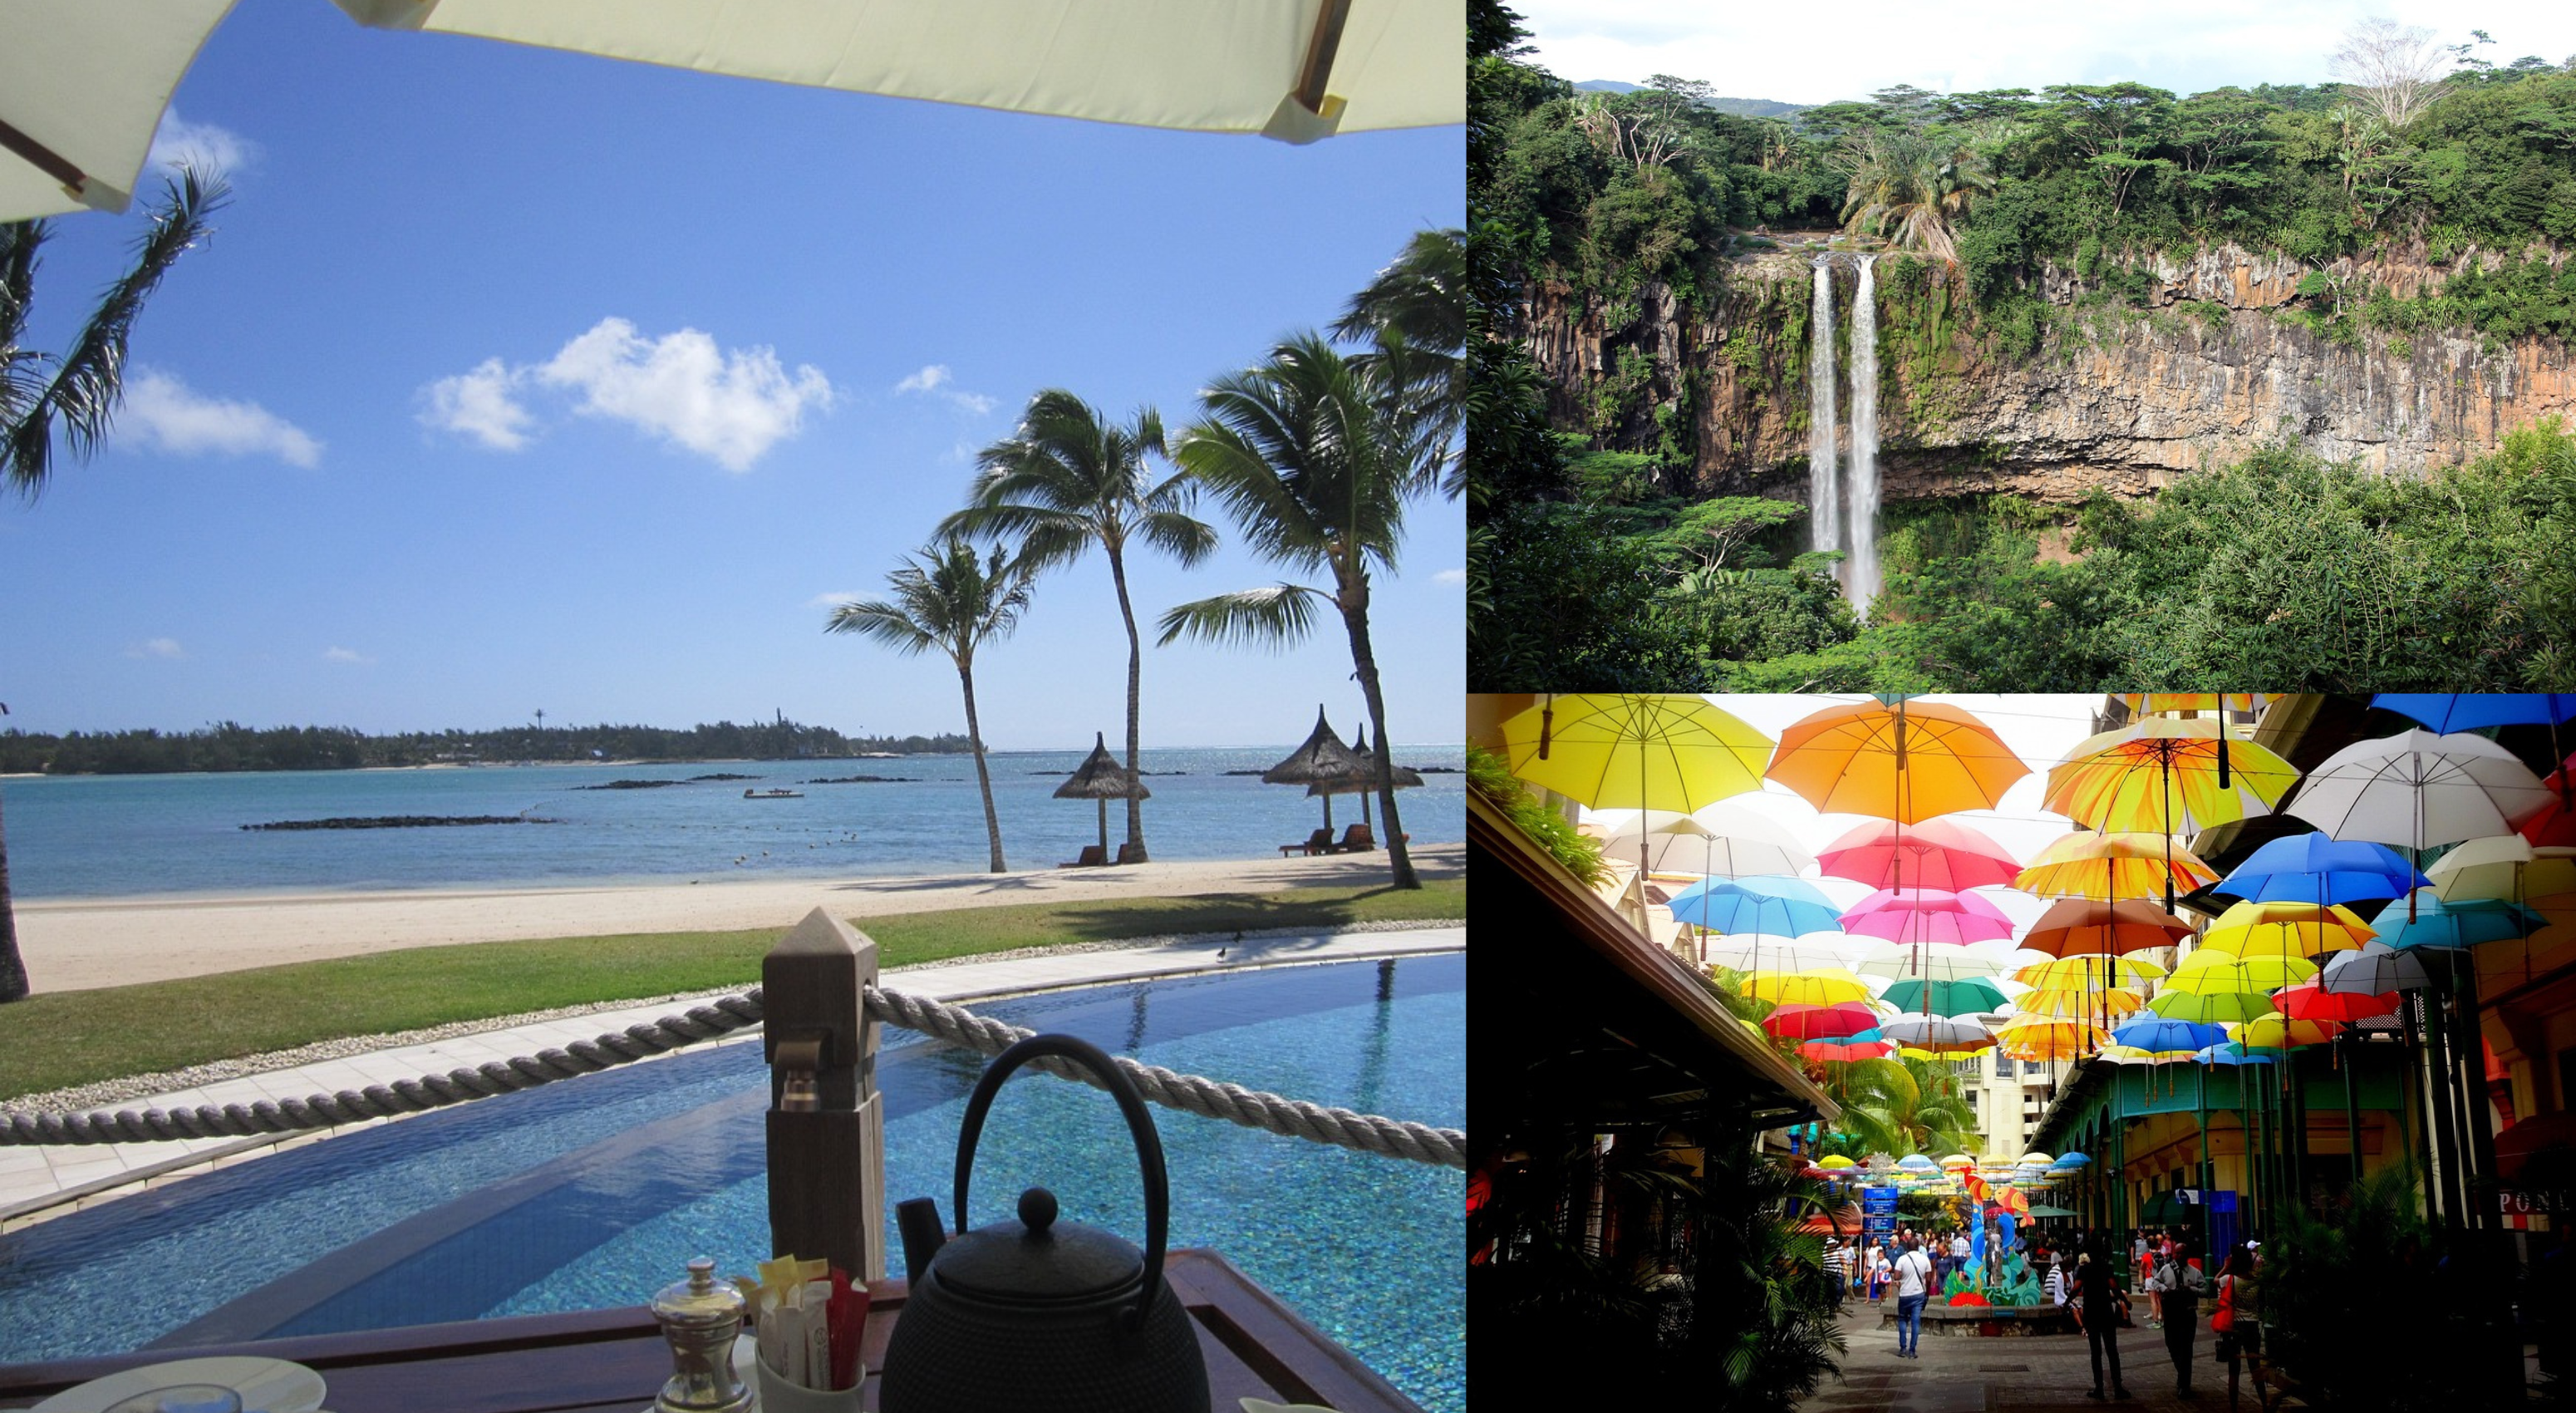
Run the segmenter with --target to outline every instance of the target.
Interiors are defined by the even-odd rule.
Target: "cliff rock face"
[[[2311,268],[2229,247],[2142,265],[2144,309],[2078,305],[2087,287],[2071,270],[2043,270],[2035,292],[2066,313],[2025,357],[2005,356],[1996,330],[1977,327],[1956,272],[1925,262],[1879,256],[1881,481],[1890,500],[2006,490],[2064,503],[2100,488],[2134,495],[2158,488],[2177,472],[2233,460],[2285,436],[2384,473],[2409,475],[2487,452],[2509,431],[2544,415],[2576,413],[2576,368],[2562,342],[2534,337],[2503,345],[2460,333],[2398,340],[2364,330],[2357,343],[2332,341],[2284,313]],[[1721,292],[1690,304],[1652,283],[1623,307],[1576,306],[1562,287],[1539,289],[1529,312],[1533,356],[1552,383],[1559,425],[1588,428],[1616,447],[1685,449],[1700,493],[1806,496],[1808,329],[1813,253],[1778,251],[1735,260]],[[2419,265],[2338,263],[2319,272],[2349,290],[2379,283],[2402,299],[2449,271]],[[1834,255],[1836,338],[1848,342],[1856,257]],[[1850,357],[1844,351],[1836,403],[1848,421]]]

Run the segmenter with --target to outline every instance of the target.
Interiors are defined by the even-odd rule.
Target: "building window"
[[[2000,1079],[2014,1077],[2014,1063],[2011,1058],[1998,1053],[1994,1059],[1994,1068],[1995,1076]]]

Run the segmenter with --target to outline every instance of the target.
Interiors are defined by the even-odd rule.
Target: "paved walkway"
[[[1291,963],[1351,960],[1460,950],[1466,939],[1461,927],[1192,941],[985,961],[962,961],[886,971],[882,979],[891,989],[952,1001],[1118,980]],[[113,1106],[135,1110],[301,1098],[525,1056],[684,1011],[704,998],[683,998],[494,1030],[248,1076]],[[0,1147],[0,1232],[217,1167],[367,1125],[355,1124],[298,1135],[76,1146]],[[761,1033],[753,1027],[709,1044],[740,1043]]]
[[[2139,1326],[2122,1331],[2121,1366],[2132,1400],[2096,1403],[2086,1396],[2092,1384],[2087,1347],[2082,1335],[2042,1335],[1996,1338],[1925,1335],[1918,1360],[1896,1358],[1895,1330],[1881,1328],[1881,1311],[1896,1308],[1892,1295],[1881,1308],[1859,1300],[1848,1301],[1840,1324],[1849,1343],[1840,1380],[1828,1379],[1813,1396],[1797,1405],[1801,1413],[1973,1413],[2057,1413],[2061,1410],[2113,1409],[2128,1413],[2221,1413],[2228,1408],[2225,1366],[2214,1361],[2214,1338],[2203,1319],[2196,1334],[2193,1381],[2198,1397],[2185,1399],[2175,1393],[2175,1370],[2160,1330]],[[2253,1411],[2259,1405],[2249,1378],[2241,1382],[2240,1408]]]

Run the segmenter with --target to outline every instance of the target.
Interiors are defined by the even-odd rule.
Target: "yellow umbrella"
[[[1767,773],[1824,812],[1854,813],[1910,823],[1955,811],[1991,807],[2029,768],[1983,722],[1956,706],[1900,699],[1892,703],[1877,700],[1829,708],[1804,717],[1786,729]]]
[[[1772,742],[1748,724],[1697,696],[1644,694],[1582,694],[1551,697],[1509,719],[1502,727],[1514,775],[1595,808],[1634,808],[1689,812],[1728,797],[1760,789]]]
[[[1849,1003],[1867,1004],[1873,999],[1867,986],[1849,971],[1820,970],[1784,973],[1759,973],[1751,977],[1742,988],[1745,994],[1785,1004],[1830,1005]]]
[[[2196,1054],[2192,1051],[2152,1051],[2133,1046],[2115,1044],[2103,1047],[2098,1053],[2098,1058],[2114,1064],[2158,1064],[2190,1062]]]
[[[2049,989],[2099,989],[2106,984],[2134,984],[2160,978],[2166,974],[2163,967],[2137,956],[2117,957],[2095,954],[2080,954],[2025,966],[2014,973],[2011,979],[2035,987]]]
[[[2083,1021],[2028,1015],[2013,1018],[1996,1027],[1994,1033],[1998,1051],[2020,1061],[2069,1060],[2096,1050],[2109,1042],[2109,1035],[2098,1027]]]
[[[2043,807],[2100,830],[2186,834],[2270,811],[2299,776],[2295,768],[2271,751],[2247,741],[2228,740],[2229,780],[2223,788],[2218,779],[2219,722],[2208,718],[2185,720],[2156,717],[2085,739],[2049,772]]]
[[[1939,1166],[1945,1171],[1952,1172],[1976,1168],[1976,1160],[1970,1156],[1963,1153],[1954,1153],[1939,1160]]]
[[[2227,909],[2201,936],[2202,951],[2232,954],[2237,957],[2270,956],[2310,957],[2327,952],[2359,949],[2361,943],[2377,935],[2376,930],[2348,908],[2338,903],[2321,908],[2306,902],[2240,902]]]
[[[2166,980],[2165,989],[2190,994],[2254,993],[2264,995],[2315,976],[2321,968],[2303,958],[2260,954],[2244,957],[2213,950],[2201,950],[2186,958]]]
[[[2291,1019],[2274,1013],[2227,1027],[2236,1042],[2250,1048],[2278,1049],[2330,1042],[2342,1028],[2338,1023]]]
[[[2035,989],[2025,993],[2013,1002],[2017,1013],[2057,1018],[2071,1018],[2097,1015],[2116,1018],[2135,1013],[2144,1003],[2140,992],[2126,988],[2085,988]]]
[[[2105,901],[2143,897],[2168,887],[2187,893],[2217,881],[2217,874],[2187,849],[2174,844],[2169,836],[2150,833],[2113,832],[2109,833],[2075,832],[2050,843],[2015,879],[2014,888],[2046,897],[2074,897]]]

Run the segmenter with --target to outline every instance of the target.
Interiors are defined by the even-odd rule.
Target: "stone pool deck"
[[[1203,939],[983,961],[967,960],[886,971],[882,980],[893,989],[950,1002],[1106,982],[1291,964],[1375,959],[1464,950],[1465,928],[1453,927]],[[134,1110],[300,1098],[506,1060],[672,1015],[724,991],[492,1030],[320,1063],[286,1068],[113,1105]],[[0,1147],[0,1233],[202,1172],[390,1119],[295,1134],[101,1145]],[[741,1043],[762,1033],[753,1026],[707,1045]]]

